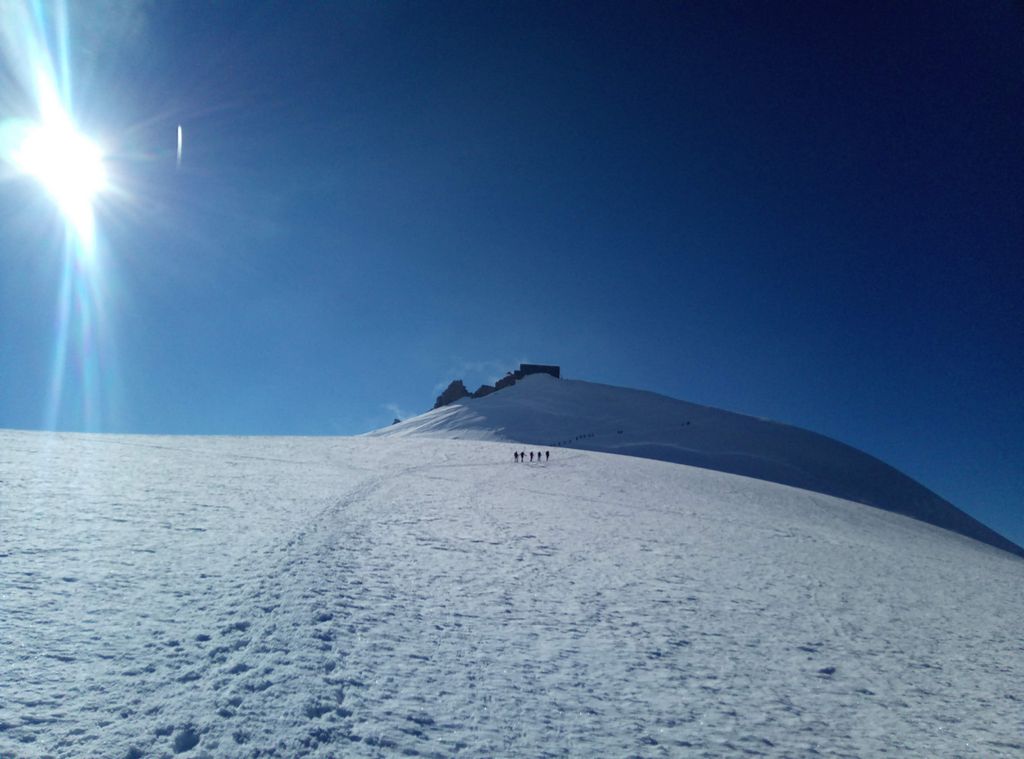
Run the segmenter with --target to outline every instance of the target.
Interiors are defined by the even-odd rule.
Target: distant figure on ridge
[[[517,464],[519,461],[519,452],[517,451],[515,452],[514,453],[514,460]]]
[[[534,455],[532,451],[529,454],[530,458],[530,462],[533,463],[533,459]]]
[[[550,458],[550,451],[545,451],[545,461],[547,462]]]

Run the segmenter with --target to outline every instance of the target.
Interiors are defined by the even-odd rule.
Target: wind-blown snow
[[[686,464],[758,478],[836,496],[904,514],[985,542],[1024,557],[1024,550],[902,473],[878,459],[828,437],[788,425],[686,402],[649,392],[572,380],[559,380],[540,373],[481,399],[466,399],[369,434],[386,437],[414,435],[440,438],[495,440],[609,452]]]
[[[1024,748],[1024,562],[1001,550],[900,515],[823,495],[741,476],[644,459],[557,448],[546,464],[512,464],[513,444],[421,438],[163,438],[0,432],[0,757],[513,756],[809,756],[813,755],[1020,756]]]

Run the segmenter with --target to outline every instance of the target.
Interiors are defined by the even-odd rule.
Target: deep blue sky
[[[560,363],[566,376],[634,387],[795,424],[828,434],[888,461],[1014,540],[1024,544],[1024,11],[1016,3],[409,3],[177,2],[140,4],[71,4],[67,36],[75,117],[107,150],[114,189],[100,202],[98,260],[71,315],[61,403],[54,407],[52,386],[62,254],[59,227],[41,191],[22,178],[0,182],[0,427],[155,433],[352,434],[428,409],[441,386],[458,376],[474,387],[525,361]],[[176,125],[185,133],[182,166],[175,167]],[[84,316],[94,320],[87,346],[76,340]]]

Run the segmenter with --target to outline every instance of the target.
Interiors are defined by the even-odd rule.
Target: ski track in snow
[[[512,444],[412,439],[168,438],[0,432],[0,757],[585,756],[1019,756],[1024,750],[1024,562],[996,549],[898,515],[798,489],[664,462],[563,450],[545,465],[511,463]]]

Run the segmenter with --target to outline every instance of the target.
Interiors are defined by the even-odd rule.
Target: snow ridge
[[[385,437],[415,435],[438,438],[490,440],[607,452],[678,463],[747,476],[839,497],[919,519],[1024,557],[1024,550],[903,473],[876,458],[833,439],[801,428],[678,400],[650,392],[534,374],[508,388],[479,399],[467,398],[368,435]]]

